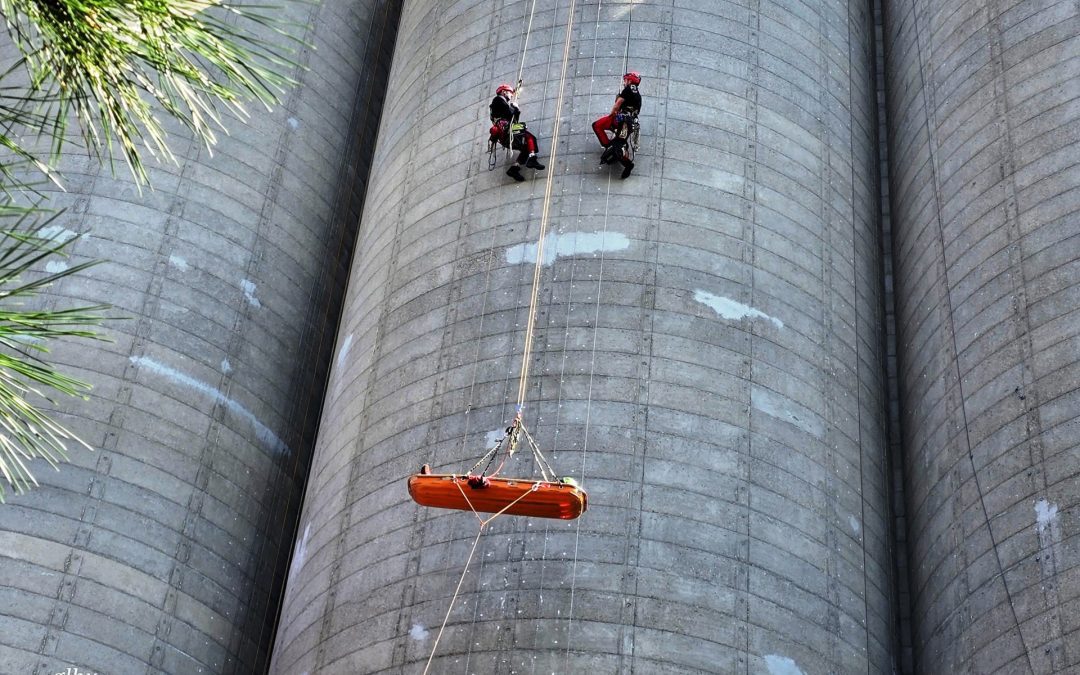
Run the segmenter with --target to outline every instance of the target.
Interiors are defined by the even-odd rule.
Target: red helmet
[[[641,77],[639,73],[635,71],[631,71],[626,73],[622,78],[630,83],[635,85],[639,85],[641,81]]]
[[[500,84],[497,88],[496,95],[500,95],[506,92],[512,95],[515,91],[514,87],[508,84]]]

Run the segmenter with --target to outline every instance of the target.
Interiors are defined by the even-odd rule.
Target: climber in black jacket
[[[522,165],[541,171],[546,167],[539,163],[536,156],[539,150],[536,137],[528,131],[525,124],[519,121],[520,111],[518,107],[511,99],[515,91],[513,87],[507,84],[502,84],[497,88],[495,96],[490,105],[490,117],[493,124],[490,130],[490,137],[504,146],[519,151],[516,161],[505,173],[519,182],[526,180],[520,170]]]

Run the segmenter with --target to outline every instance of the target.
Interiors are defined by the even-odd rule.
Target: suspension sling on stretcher
[[[465,474],[432,474],[426,465],[417,473],[408,478],[409,495],[420,505],[469,511],[573,520],[587,509],[587,493],[571,479],[557,477],[522,423],[519,414],[500,440]],[[502,478],[497,476],[507,458],[513,455],[522,434],[528,442],[541,472],[542,480],[524,478]],[[493,473],[488,474],[487,470],[501,450],[505,452],[503,460]],[[485,459],[489,464],[478,474],[472,473]]]

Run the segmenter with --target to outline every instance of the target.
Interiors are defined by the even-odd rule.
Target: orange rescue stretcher
[[[408,490],[414,501],[425,506],[491,513],[497,513],[569,520],[579,517],[587,508],[587,493],[572,482],[557,482],[450,474],[432,474],[421,471],[408,477]]]

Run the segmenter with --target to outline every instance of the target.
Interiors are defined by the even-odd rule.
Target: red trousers
[[[610,140],[605,132],[609,130],[614,132],[616,128],[616,115],[610,114],[596,120],[592,125],[593,130],[602,146],[606,147],[610,144]]]
[[[519,152],[518,163],[524,163],[529,155],[539,153],[538,142],[535,136],[526,129],[521,129],[510,138],[506,123],[498,123],[491,127],[490,139],[496,141],[505,147],[509,147]]]

